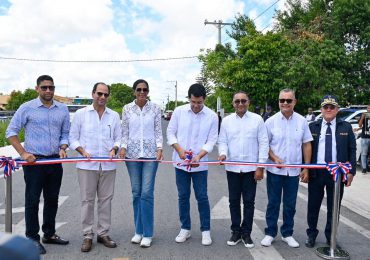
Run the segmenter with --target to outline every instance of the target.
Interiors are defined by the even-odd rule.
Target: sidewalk
[[[361,170],[359,166],[353,181],[351,187],[345,188],[344,197],[343,195],[342,205],[363,216],[370,219],[370,199],[369,201],[370,195],[370,173],[362,174]]]

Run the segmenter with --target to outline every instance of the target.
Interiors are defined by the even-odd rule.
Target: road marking
[[[25,234],[25,219],[24,217],[21,221],[16,224],[12,224],[12,234],[15,234],[24,236]],[[40,202],[39,207],[39,223],[43,223],[43,202]],[[59,196],[58,204],[58,208],[67,200],[69,196]],[[19,207],[17,208],[13,208],[13,213],[20,213],[25,211],[23,207]],[[66,224],[68,222],[57,222],[55,228],[57,229],[62,226]],[[0,226],[0,230],[5,231],[5,224],[1,224]],[[6,210],[2,209],[0,211],[0,215],[4,215]],[[41,229],[40,232],[42,232]]]
[[[230,214],[229,208],[229,204],[228,197],[224,196],[216,203],[216,205],[212,208],[211,215],[211,219],[231,219]],[[261,211],[262,210],[255,209],[254,214],[254,219],[261,220],[265,220],[265,212]],[[281,218],[280,220],[279,218],[278,222],[282,222]],[[243,207],[243,205],[241,202],[241,207]]]
[[[264,232],[254,223],[253,224],[252,238],[254,241],[255,247],[249,250],[249,252],[253,257],[254,259],[263,260],[271,260],[269,259],[279,260],[284,259],[280,254],[273,246],[267,247],[263,247],[260,243],[264,236]],[[228,197],[224,196],[215,204],[211,211],[211,219],[230,219],[229,204]],[[255,209],[254,219],[261,220],[265,220],[265,212]]]
[[[365,228],[355,223],[349,219],[341,215],[339,221],[346,225],[358,232],[367,238],[370,239],[370,231],[365,229]],[[308,201],[308,197],[305,195],[299,192],[298,193],[298,197],[306,201]],[[326,209],[323,204],[320,209],[326,213],[327,213],[327,209]]]
[[[344,196],[342,200],[341,205],[346,207],[352,211],[370,220],[370,210],[367,204],[363,202],[362,204],[360,200],[354,200],[354,196]],[[353,192],[356,194],[358,193],[352,190],[355,188],[361,190],[360,194],[364,196],[361,197],[367,197],[370,193],[366,188],[367,187],[359,186],[355,186],[357,187],[352,187],[350,190],[346,191],[347,195],[348,195],[348,192]],[[308,184],[300,182],[300,185],[308,189]],[[326,192],[323,197],[326,198]],[[363,179],[363,176],[358,177]],[[356,198],[357,198],[362,196],[356,196]],[[359,174],[355,175],[358,176]]]

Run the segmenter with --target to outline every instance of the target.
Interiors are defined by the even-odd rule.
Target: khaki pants
[[[99,170],[89,170],[77,169],[78,173],[78,179],[80,188],[81,206],[81,219],[84,237],[93,238],[94,234],[93,230],[94,220],[94,207],[96,194],[98,199],[97,204],[97,215],[98,213],[97,232],[98,236],[107,236],[111,225],[111,203],[114,193],[114,186],[116,174],[116,170],[105,171]]]

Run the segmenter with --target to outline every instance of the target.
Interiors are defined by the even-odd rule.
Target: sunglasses
[[[285,103],[290,104],[293,102],[293,99],[279,99],[279,102],[283,104],[283,103],[287,102]]]
[[[248,100],[244,99],[238,99],[234,100],[235,105],[236,104],[241,104],[239,103],[243,104],[246,104]]]
[[[144,93],[148,92],[148,88],[136,88],[135,91],[140,92],[144,92]]]
[[[100,97],[104,95],[105,98],[109,97],[110,94],[109,93],[97,92],[95,93]]]
[[[333,105],[327,104],[329,105],[324,105],[323,108],[325,110],[329,110],[327,109],[334,110],[335,108],[335,106]]]
[[[38,87],[43,91],[46,91],[48,88],[50,91],[54,91],[55,90],[55,86],[49,85],[51,86],[42,86]]]

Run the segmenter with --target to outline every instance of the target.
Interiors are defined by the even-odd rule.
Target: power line
[[[262,12],[255,18],[252,20],[255,21],[256,20],[265,13],[272,7],[281,0],[278,0],[276,1],[267,8]]]
[[[10,60],[21,61],[36,62],[40,62],[61,63],[121,63],[142,62],[163,61],[175,60],[179,60],[190,59],[198,58],[198,56],[193,56],[173,57],[163,58],[143,59],[122,60],[67,60],[47,59],[38,59],[24,58],[10,57],[6,57],[0,56],[0,60]]]

